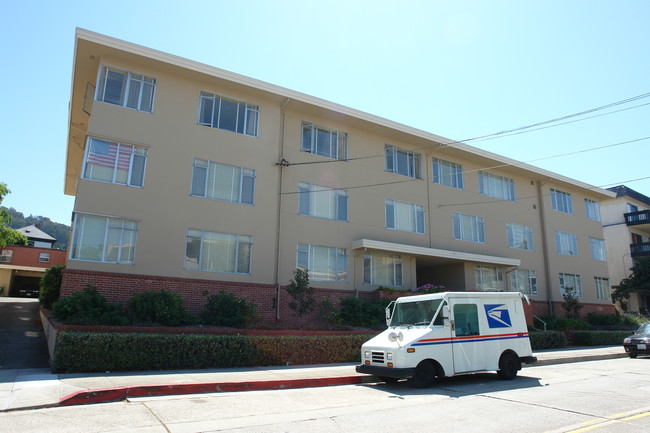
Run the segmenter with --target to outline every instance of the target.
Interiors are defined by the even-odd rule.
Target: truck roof
[[[425,300],[457,298],[521,298],[522,294],[519,292],[442,292],[438,293],[434,293],[410,296],[399,297],[395,302],[415,302]]]

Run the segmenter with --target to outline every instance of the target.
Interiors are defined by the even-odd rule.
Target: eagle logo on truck
[[[512,327],[510,316],[506,304],[488,304],[484,305],[488,321],[489,328],[507,328]]]

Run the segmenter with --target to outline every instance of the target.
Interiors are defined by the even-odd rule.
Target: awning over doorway
[[[369,249],[385,251],[393,253],[397,253],[428,257],[453,261],[469,262],[484,263],[496,265],[510,266],[519,267],[522,260],[510,258],[469,253],[457,251],[446,250],[402,244],[392,243],[367,239],[360,239],[352,242],[352,249]]]

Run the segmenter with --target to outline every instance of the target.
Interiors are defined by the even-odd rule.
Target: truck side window
[[[454,307],[454,319],[456,332],[456,336],[468,336],[479,335],[478,312],[477,306],[474,304],[456,304]]]

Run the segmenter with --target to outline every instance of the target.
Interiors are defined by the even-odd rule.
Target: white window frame
[[[362,276],[364,285],[378,285],[392,287],[403,287],[404,261],[400,255],[392,254],[384,254],[372,253],[363,256],[362,263]],[[377,282],[374,276],[376,273],[376,266],[385,266],[382,264],[376,262],[380,260],[385,260],[393,262],[385,264],[388,268],[387,271],[390,281]]]
[[[591,258],[594,260],[603,261],[607,261],[606,249],[604,240],[590,237],[590,244]]]
[[[312,217],[344,222],[348,222],[348,204],[349,194],[347,190],[342,190],[328,187],[306,182],[299,182],[298,207],[298,214]],[[324,215],[316,210],[327,207],[327,213]]]
[[[92,137],[88,137],[84,158],[84,169],[82,178],[93,181],[117,184],[131,187],[140,188],[144,187],[148,153],[146,148]],[[109,180],[100,178],[92,173],[96,170],[95,166],[101,166],[112,170],[112,178]],[[126,181],[121,181],[118,176],[120,170],[127,170],[127,177]],[[97,149],[97,146],[106,147],[106,154],[95,152],[90,153],[93,148]],[[141,177],[134,176],[134,170],[137,165],[141,165]],[[114,155],[112,149],[115,149]]]
[[[600,277],[594,277],[595,281],[596,291],[596,295],[597,299],[604,300],[611,300],[611,287],[608,278]]]
[[[237,234],[218,232],[191,228],[187,230],[186,239],[186,248],[184,262],[184,269],[193,271],[250,275],[252,268],[252,254],[253,238],[249,235]],[[232,271],[229,267],[223,270],[204,267],[204,259],[209,261],[209,257],[204,257],[204,254],[212,254],[216,256],[225,256],[227,260],[234,259]],[[212,241],[206,238],[212,235],[227,237],[224,244],[227,248],[226,252],[213,250],[206,248],[206,242]],[[198,251],[192,251],[197,254],[196,263],[192,263],[188,258],[190,242],[198,240]],[[246,265],[246,262],[240,264],[240,254],[245,246],[248,248],[247,265],[247,269],[240,271],[240,265]]]
[[[38,261],[41,263],[49,263],[50,261],[50,253],[42,252],[38,254],[40,255],[39,256]]]
[[[600,202],[589,199],[585,199],[585,210],[586,218],[592,220],[597,221],[601,221],[601,217],[599,203]]]
[[[241,204],[254,205],[256,174],[255,170],[248,168],[195,158],[193,162],[192,175],[192,181],[190,187],[190,195],[196,197]],[[218,173],[220,169],[233,171],[232,173],[229,185],[225,185],[217,182]],[[199,171],[204,170],[204,182],[200,183]],[[230,191],[226,191],[226,186],[230,186]],[[212,194],[208,195],[211,188]],[[230,196],[230,198],[223,198],[226,196]]]
[[[13,254],[13,250],[9,249],[2,249],[0,253],[0,263],[10,263],[12,262]]]
[[[577,238],[576,234],[565,232],[555,231],[556,253],[558,254],[572,256],[579,256],[579,252]]]
[[[313,281],[323,281],[344,282],[348,282],[348,253],[346,249],[342,248],[300,243],[297,245],[296,262],[296,267],[308,271],[310,280]],[[318,257],[322,255],[324,251],[328,261],[326,267],[321,267],[322,263],[319,263]]]
[[[538,295],[538,290],[537,279],[535,270],[517,268],[510,273],[510,286],[512,291],[518,291],[527,295],[534,296]]]
[[[301,129],[301,142],[300,149],[301,151],[337,160],[347,160],[347,145],[348,138],[346,132],[317,125],[310,122],[303,121]],[[328,152],[322,152],[319,147],[318,138],[319,134],[328,134],[329,137]],[[309,131],[309,139],[306,139],[306,131]]]
[[[133,109],[138,111],[152,113],[154,105],[156,89],[156,79],[149,75],[137,73],[105,65],[103,65],[99,70],[96,89],[95,100],[106,103]],[[122,75],[124,76],[119,101],[106,100],[109,99],[106,93],[107,87],[106,85],[109,79],[109,72]],[[149,108],[143,104],[146,100],[146,96],[145,88],[149,88],[151,93],[148,99]],[[134,107],[131,100],[135,95],[137,102]],[[135,82],[139,83],[136,91],[134,85]],[[132,94],[137,91],[137,95]]]
[[[72,260],[133,265],[135,262],[139,222],[135,220],[115,217],[81,213],[75,213],[72,240],[72,246],[70,249],[70,259]],[[92,240],[101,239],[101,249],[97,259],[92,259],[85,255],[81,249],[85,246],[89,239]],[[97,224],[103,220],[103,233],[97,233],[87,232],[88,219],[94,219]],[[113,248],[117,248],[116,260],[111,260],[108,256],[113,250]],[[116,240],[112,238],[111,233],[115,234],[116,231],[118,235],[117,245],[115,245]],[[90,248],[95,248],[92,244]]]
[[[463,169],[461,164],[437,158],[432,158],[432,183],[442,185],[458,189],[464,189]]]
[[[385,171],[405,176],[416,179],[421,179],[421,154],[414,151],[396,147],[396,146],[385,144]],[[403,164],[399,163],[403,160]]]
[[[485,243],[485,223],[482,217],[456,212],[452,212],[452,228],[454,239],[464,241],[478,243]],[[467,237],[463,236],[467,234],[468,225],[469,223],[470,236],[466,238]]]
[[[502,269],[496,266],[478,265],[475,268],[475,276],[476,290],[481,291],[494,291],[501,292],[505,291],[505,286],[504,275]]]
[[[533,235],[533,231],[532,227],[514,223],[506,223],[507,233],[508,247],[518,249],[530,251],[534,251]]]
[[[575,291],[578,298],[583,298],[582,287],[581,276],[577,274],[559,273],[560,283],[560,293],[563,297],[566,293],[566,287],[572,287]]]
[[[551,187],[550,193],[551,197],[552,209],[561,212],[573,215],[573,210],[572,197],[570,193],[565,192],[552,188]]]
[[[386,228],[393,230],[415,233],[421,234],[425,234],[425,216],[423,206],[412,203],[404,202],[392,199],[385,199],[385,206]],[[401,215],[404,215],[404,209],[409,214],[406,222]]]
[[[197,120],[197,124],[252,137],[258,137],[259,131],[259,123],[260,113],[259,106],[248,102],[232,98],[225,97],[212,92],[201,91],[199,97],[199,106]],[[234,119],[229,118],[228,121],[234,121],[234,129],[226,126],[226,111],[224,103],[231,104],[236,107],[236,113]]]
[[[514,180],[503,176],[493,174],[485,171],[479,170],[478,174],[479,190],[479,194],[513,202],[517,201],[516,200]]]

